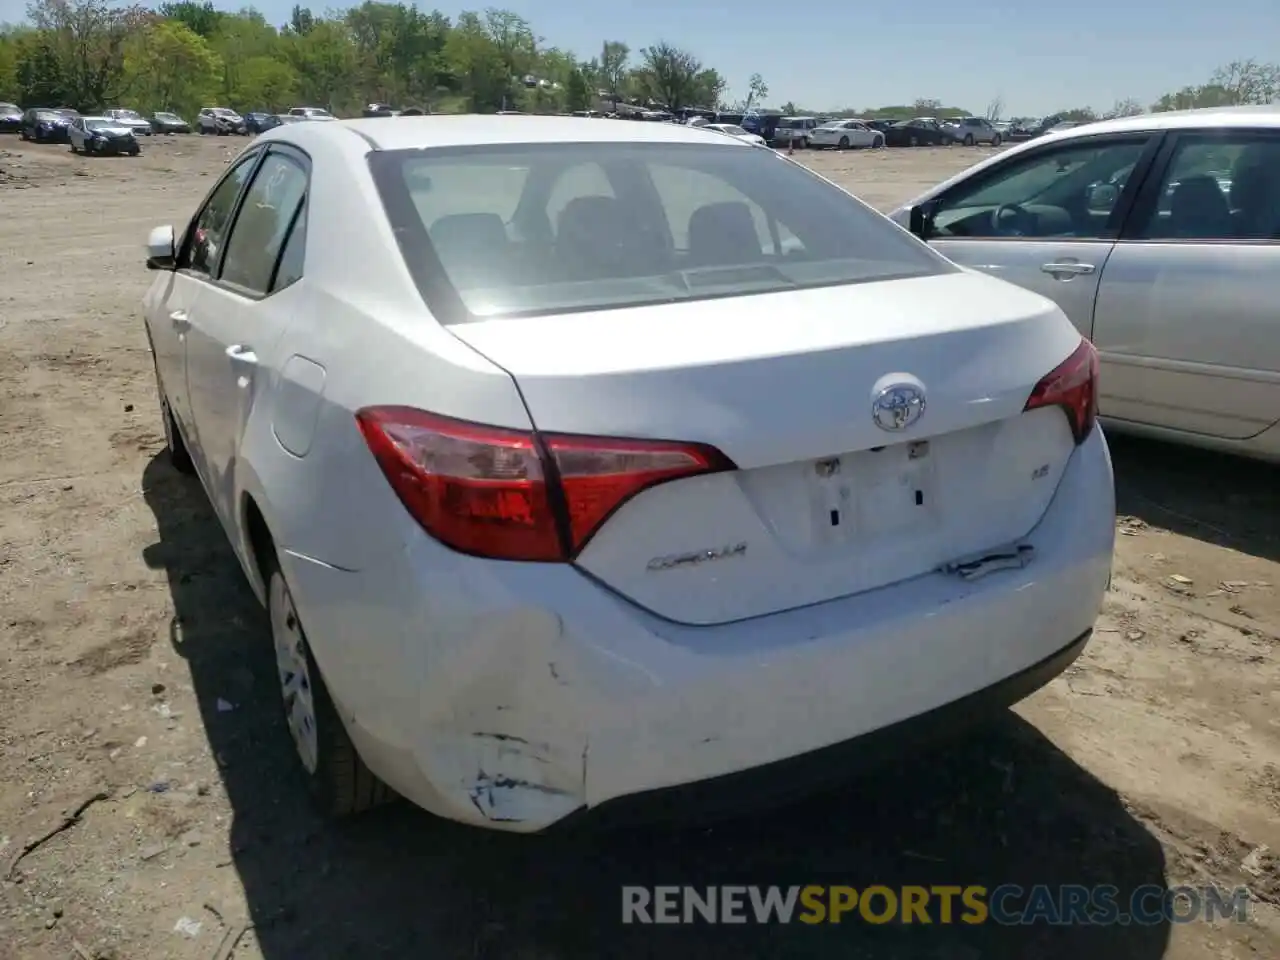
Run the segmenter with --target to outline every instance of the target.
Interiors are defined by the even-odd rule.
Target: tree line
[[[420,107],[436,112],[490,112],[502,109],[550,113],[616,107],[623,103],[674,109],[690,106],[737,110],[766,105],[769,91],[761,74],[753,74],[743,95],[732,98],[725,77],[689,51],[664,40],[634,50],[623,41],[605,40],[591,59],[545,43],[526,19],[498,7],[448,17],[400,2],[365,0],[358,7],[318,14],[306,6],[294,6],[287,24],[273,25],[251,6],[231,13],[197,0],[172,0],[155,9],[111,0],[32,0],[26,23],[0,28],[0,99],[27,105],[68,106],[83,110],[125,105],[144,111],[171,110],[187,116],[207,104],[276,111],[300,104],[326,107],[338,114],[356,114],[369,101]],[[1280,98],[1280,67],[1249,60],[1223,66],[1204,84],[1168,93],[1146,110],[1166,110],[1240,103],[1264,103]],[[856,110],[807,110],[790,101],[779,108],[785,114],[892,118],[970,115],[969,111],[930,98],[908,103]],[[1124,99],[1105,112],[1083,106],[1057,111],[1062,120],[1084,120],[1144,112],[1142,104]],[[1003,104],[995,97],[985,114],[999,119]]]

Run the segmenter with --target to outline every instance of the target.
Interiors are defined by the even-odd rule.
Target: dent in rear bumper
[[[1050,509],[1030,537],[1042,547],[1035,564],[968,583],[938,574],[848,599],[723,627],[685,627],[656,619],[589,582],[572,568],[556,565],[495,564],[450,553],[413,530],[404,553],[376,570],[349,573],[286,554],[285,564],[312,646],[357,747],[373,771],[416,804],[450,819],[522,832],[539,831],[580,808],[634,794],[706,780],[808,753],[915,717],[1016,676],[1091,628],[1110,574],[1114,505],[1106,443],[1099,432],[1080,448]]]

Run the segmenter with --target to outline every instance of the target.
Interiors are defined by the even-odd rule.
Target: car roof
[[[1163,112],[1081,123],[1063,132],[1066,136],[1089,135],[1107,132],[1118,132],[1185,129],[1209,126],[1234,127],[1242,126],[1251,127],[1263,126],[1280,128],[1280,104],[1203,108],[1188,110]]]
[[[1249,128],[1267,127],[1280,129],[1280,104],[1272,105],[1208,108],[1158,113],[1083,123],[1067,128],[1049,132],[1000,152],[932,186],[928,190],[896,209],[901,210],[920,202],[927,197],[936,197],[961,181],[969,178],[981,171],[1027,152],[1036,150],[1048,143],[1068,143],[1102,134],[1133,132],[1158,132],[1167,130],[1240,127]]]
[[[433,115],[404,117],[339,120],[324,124],[293,125],[268,131],[264,138],[293,141],[304,147],[309,140],[336,140],[354,134],[377,150],[508,144],[545,144],[563,142],[670,143],[709,143],[709,135],[702,127],[679,124],[624,122],[603,123],[591,118],[527,115]],[[730,147],[749,148],[749,144],[716,135],[713,142]]]

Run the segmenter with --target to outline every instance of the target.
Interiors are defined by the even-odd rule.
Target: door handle
[[[180,332],[185,332],[190,328],[191,324],[187,310],[175,310],[170,313],[169,317],[174,328]]]
[[[1080,275],[1088,275],[1094,273],[1096,268],[1094,264],[1075,262],[1054,262],[1041,265],[1042,272],[1059,277],[1068,277]]]
[[[225,353],[228,358],[234,363],[245,366],[256,366],[258,362],[256,355],[248,345],[240,344],[234,344],[226,348]]]

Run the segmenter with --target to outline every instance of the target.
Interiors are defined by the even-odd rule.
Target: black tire
[[[850,146],[850,142],[848,138],[841,136],[838,146],[839,149],[846,149]]]
[[[883,149],[886,145],[885,139],[882,137],[874,139],[872,145],[872,149]]]
[[[952,146],[955,142],[954,138],[947,136],[942,139],[942,146]]]
[[[192,458],[179,431],[161,382],[155,360],[153,347],[153,366],[155,370],[158,397],[166,447],[166,455],[174,469],[179,473],[185,475],[194,475],[196,471]]]
[[[963,142],[965,146],[971,147],[975,145],[975,139],[972,133],[966,135]]]
[[[30,139],[27,132],[24,128],[19,130],[19,137],[21,141],[25,142]]]
[[[918,147],[920,144],[919,138],[914,135],[910,137],[909,145],[912,147]]]
[[[303,749],[295,738],[301,769],[314,803],[326,817],[337,818],[357,814],[392,801],[397,795],[371,772],[359,756],[338,714],[310,648],[276,555],[273,551],[262,559],[273,645],[285,643],[299,652],[305,663],[306,673],[300,677],[284,674],[286,667],[279,667],[282,694],[286,703],[286,721],[289,710],[286,686],[299,681],[311,698],[316,757],[313,770],[303,756]]]
[[[69,146],[70,152],[74,154],[78,152],[76,147],[73,141],[69,140]]]
[[[993,137],[992,142],[992,147],[999,147],[1002,143],[1002,136],[997,132]]]

